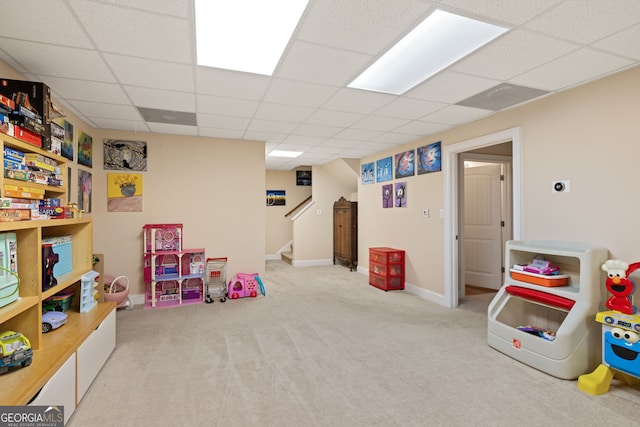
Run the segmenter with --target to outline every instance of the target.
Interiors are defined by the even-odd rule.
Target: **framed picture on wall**
[[[415,156],[414,155],[414,150],[409,150],[395,155],[395,178],[402,178],[414,175],[415,170],[414,165]]]
[[[393,206],[393,197],[394,199],[393,190],[393,185],[391,184],[385,184],[383,185],[382,186],[382,207],[385,208],[392,208]]]
[[[421,147],[417,148],[417,153],[418,175],[426,174],[427,173],[441,171],[441,141]]]
[[[393,176],[393,163],[391,156],[376,161],[376,182],[382,182],[392,180]]]
[[[62,143],[61,152],[62,156],[72,161],[74,160],[74,125],[66,120],[63,120],[63,124],[65,135]]]
[[[78,137],[78,163],[83,166],[92,167],[92,161],[93,157],[92,152],[92,137],[84,132],[80,131]]]
[[[308,170],[306,171],[296,171],[296,185],[299,186],[311,186],[312,184],[312,171]]]
[[[284,190],[266,190],[266,206],[286,206],[286,194]]]
[[[104,158],[103,165],[105,170],[140,171],[147,171],[147,143],[144,141],[130,141],[126,140],[104,139],[103,144]]]
[[[373,184],[374,182],[374,164],[375,163],[371,162],[370,163],[366,163],[361,165],[361,183],[364,184]]]
[[[394,192],[395,200],[395,207],[400,207],[404,208],[407,204],[407,182],[396,182],[395,185],[395,194]]]

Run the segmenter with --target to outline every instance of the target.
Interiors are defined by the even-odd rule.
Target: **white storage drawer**
[[[63,365],[51,378],[34,398],[29,402],[28,406],[64,406],[64,423],[66,424],[73,413],[76,405],[76,392],[75,388],[76,380],[76,355],[74,352]]]
[[[79,347],[77,351],[77,403],[81,400],[100,370],[115,348],[116,342],[116,313],[114,309],[87,339]]]

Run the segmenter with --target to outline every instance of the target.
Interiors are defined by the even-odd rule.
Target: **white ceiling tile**
[[[344,112],[320,109],[318,109],[311,116],[306,119],[306,123],[310,124],[343,127],[348,127],[362,119],[365,115],[354,113]]]
[[[79,100],[111,104],[124,104],[129,105],[130,101],[125,92],[119,84],[107,83],[78,80],[64,78],[44,76],[39,76],[39,80],[43,81],[46,80],[48,85],[55,88],[55,94],[60,97],[72,100]]]
[[[413,135],[429,135],[434,133],[443,131],[451,127],[450,125],[439,123],[434,123],[416,120],[409,123],[394,130],[394,133],[397,133]]]
[[[232,129],[244,131],[248,126],[251,120],[252,119],[246,118],[224,116],[205,114],[197,114],[197,120],[198,126],[223,129]]]
[[[196,104],[194,93],[176,92],[165,90],[136,87],[134,86],[123,86],[135,106],[185,112],[196,112]]]
[[[286,122],[269,120],[253,119],[247,130],[247,134],[254,133],[260,133],[262,132],[278,134],[289,134],[295,130],[298,126],[298,124],[294,122]]]
[[[292,46],[288,49],[276,72],[277,77],[342,87],[346,85],[362,71],[371,60],[371,56],[303,42],[294,42]],[[335,64],[341,64],[337,68]]]
[[[313,84],[275,78],[272,83],[265,96],[264,101],[269,102],[293,105],[299,105],[311,107],[320,107],[336,92],[337,88],[324,85]]]
[[[468,122],[493,113],[493,111],[455,105],[451,105],[421,118],[422,120],[434,123],[454,125]]]
[[[331,147],[343,149],[349,148],[353,148],[362,144],[362,140],[352,140],[345,138],[333,138],[329,140],[323,145],[327,147]]]
[[[35,74],[51,76],[108,82],[116,82],[111,73],[97,52],[84,49],[80,49],[7,39],[2,39],[0,42],[3,49],[11,51],[11,56],[25,68]]]
[[[399,98],[387,105],[377,111],[377,114],[385,116],[409,119],[416,119],[444,107],[446,104],[420,100],[405,98]]]
[[[342,130],[342,127],[328,126],[323,126],[308,124],[302,124],[293,131],[293,135],[299,135],[315,137],[323,137],[328,138],[332,137]]]
[[[170,15],[185,18],[189,18],[189,8],[188,6],[190,2],[186,2],[183,0],[100,0],[104,3],[111,3],[111,4],[145,11],[155,13],[166,15]]]
[[[514,30],[454,65],[452,70],[464,73],[500,80],[506,80],[578,49],[577,45],[525,30]]]
[[[198,128],[198,136],[208,137],[230,139],[243,139],[243,132],[244,131],[240,130],[217,128],[203,126]]]
[[[278,133],[266,132],[249,130],[244,133],[244,139],[262,141],[266,141],[272,143],[278,143],[282,142],[289,135],[285,133]]]
[[[612,53],[617,54],[638,60],[640,60],[640,25],[636,25],[593,44],[594,47],[608,51]]]
[[[297,121],[304,122],[315,110],[315,109],[307,107],[287,105],[263,102],[259,106],[255,114],[255,118],[268,120],[291,121]]]
[[[500,81],[449,71],[444,71],[439,74],[417,86],[405,94],[407,97],[444,103],[455,103],[485,90],[498,84]]]
[[[136,108],[132,106],[109,104],[104,104],[82,101],[68,101],[73,107],[83,112],[85,116],[92,118],[104,118],[126,120],[141,120],[142,118]]]
[[[237,72],[209,67],[195,66],[196,86],[198,93],[204,94],[255,100],[260,100],[264,95],[268,87],[270,80],[268,76],[241,72]]]
[[[125,85],[181,91],[194,92],[194,83],[192,67],[188,65],[171,63],[162,63],[153,60],[110,54],[105,54],[104,57],[110,67],[121,84]]]
[[[388,132],[380,135],[372,140],[372,142],[379,142],[396,146],[400,144],[409,143],[421,137],[419,133],[412,135],[408,133],[402,133]]]
[[[285,138],[281,141],[282,143],[293,144],[308,146],[315,146],[323,144],[327,139],[324,137],[311,136],[291,134]]]
[[[138,132],[149,132],[150,130],[145,121],[137,120],[121,120],[101,118],[92,118],[92,122],[101,128],[119,130]]]
[[[323,145],[321,146],[316,146],[308,149],[307,153],[330,155],[338,154],[344,150],[345,149],[340,147],[334,146],[329,146]]]
[[[370,115],[356,123],[351,126],[354,129],[366,130],[375,131],[388,131],[392,130],[409,122],[411,120],[391,117],[380,116],[374,115]]]
[[[378,152],[386,150],[392,148],[398,144],[393,144],[389,143],[373,141],[367,141],[362,145],[365,146],[369,149],[374,150],[374,152]]]
[[[0,35],[21,40],[42,42],[52,44],[58,44],[70,47],[92,48],[93,45],[64,2],[60,0],[22,0],[18,1],[2,2],[2,25],[0,25]],[[28,23],[38,23],[32,26]]]
[[[548,9],[564,0],[538,0],[534,1],[528,0],[510,0],[506,1],[500,0],[486,0],[482,1],[474,0],[438,0],[439,3],[459,9],[462,11],[469,12],[473,15],[479,15],[482,17],[489,17],[493,20],[502,21],[513,24],[518,25],[522,24]]]
[[[553,36],[581,43],[588,44],[626,28],[637,23],[640,16],[640,3],[636,0],[616,0],[615,3],[598,0],[566,0],[554,8],[527,23],[526,27],[549,34]]]
[[[364,130],[358,129],[345,129],[335,135],[335,138],[340,139],[345,139],[361,141],[366,141],[371,140],[376,137],[383,133],[382,131]]]
[[[253,117],[258,105],[257,101],[238,99],[217,97],[205,95],[197,95],[197,111],[201,113],[220,115],[224,115],[244,117]]]
[[[194,126],[178,125],[161,123],[151,122],[147,122],[148,125],[152,132],[158,133],[171,134],[181,135],[196,136],[198,135],[198,128]]]
[[[393,95],[348,88],[342,88],[333,95],[322,107],[331,110],[369,114],[376,111],[399,97]]]
[[[181,63],[191,63],[195,53],[195,48],[192,44],[192,34],[187,19],[173,17],[165,15],[153,14],[143,11],[81,0],[68,0],[77,15],[84,23],[85,29],[98,48],[105,51],[127,55]]]
[[[418,19],[430,8],[430,3],[425,1],[411,0],[396,0],[392,1],[384,0],[324,0],[311,3],[297,35],[298,39],[328,46],[376,55],[401,38],[409,27],[416,25]]]
[[[576,85],[598,77],[606,73],[621,69],[631,64],[632,61],[590,49],[584,48],[563,57],[559,59],[523,74],[511,80],[514,83],[545,90],[555,90]]]

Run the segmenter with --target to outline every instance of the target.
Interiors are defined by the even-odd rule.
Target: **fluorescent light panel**
[[[195,8],[197,61],[198,65],[221,68],[266,75],[272,75],[307,5],[308,0],[280,0],[276,1],[254,0],[195,0]]]
[[[395,45],[350,84],[348,87],[400,95],[434,75],[506,32],[509,29],[440,10],[436,10]]]
[[[270,157],[279,157],[294,158],[299,156],[303,153],[302,152],[294,151],[274,150],[267,155]]]

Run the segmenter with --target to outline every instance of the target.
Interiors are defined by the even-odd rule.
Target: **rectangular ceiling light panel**
[[[435,11],[395,45],[350,84],[348,87],[399,95],[453,64],[507,31],[506,28],[439,10]]]
[[[196,39],[197,61],[198,65],[221,68],[266,75],[272,75],[307,5],[308,0],[279,0],[275,1],[255,0],[195,0]]]

